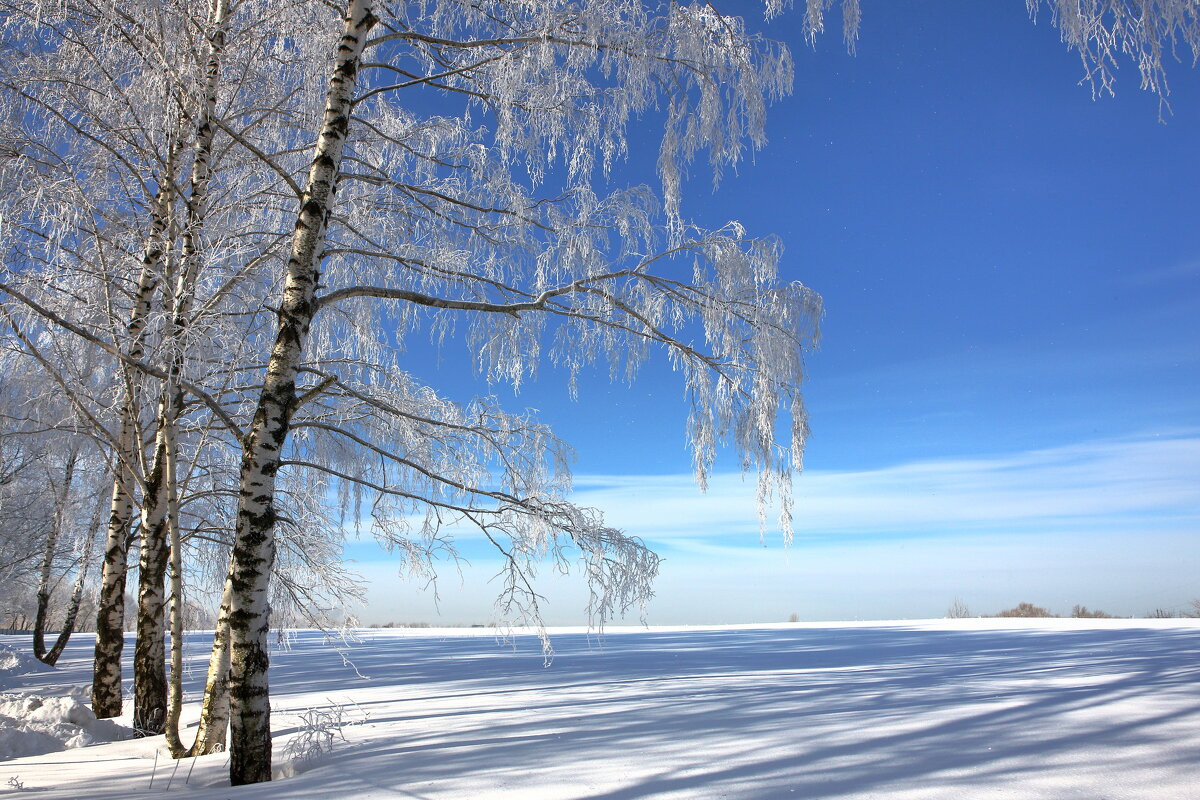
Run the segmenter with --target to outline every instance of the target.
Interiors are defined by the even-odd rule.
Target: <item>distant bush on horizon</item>
[[[1086,606],[1078,605],[1074,605],[1071,616],[1073,618],[1102,618],[1106,619],[1115,618],[1114,616],[1106,612],[1100,610],[1090,611]]]
[[[945,618],[954,619],[970,618],[971,614],[966,604],[960,598],[955,597],[954,602],[948,607]]]
[[[1021,602],[1016,607],[1002,611],[993,616],[998,617],[1042,618],[1056,617],[1057,616],[1046,609],[1027,602]]]

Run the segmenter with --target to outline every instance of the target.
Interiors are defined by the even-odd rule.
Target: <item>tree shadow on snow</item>
[[[554,662],[546,667],[536,638],[519,636],[511,646],[490,637],[448,637],[365,633],[363,640],[334,649],[317,633],[298,633],[290,648],[272,652],[271,680],[277,740],[297,731],[297,713],[311,705],[344,704],[346,722],[367,721],[313,771],[332,770],[347,793],[375,789],[450,797],[468,787],[554,788],[555,796],[624,800],[653,797],[826,798],[904,788],[921,798],[923,787],[936,787],[969,798],[986,789],[1068,777],[1075,768],[1119,781],[1129,772],[1144,777],[1145,764],[1194,781],[1200,778],[1190,746],[1179,738],[1200,732],[1200,629],[930,630],[900,627],[611,633],[603,637],[556,634]],[[91,637],[78,638],[53,673],[21,676],[22,690],[36,691],[78,671],[81,684],[90,676]],[[187,699],[199,699],[210,635],[188,635]],[[1157,796],[1145,783],[1121,789],[1127,796]]]
[[[602,641],[582,635],[556,635],[554,664],[546,668],[535,640],[523,636],[512,650],[489,638],[369,638],[348,653],[364,682],[315,639],[301,639],[291,652],[278,654],[271,671],[278,706],[293,692],[327,692],[334,703],[350,689],[360,713],[402,735],[358,742],[339,753],[336,768],[362,785],[397,788],[460,780],[465,773],[496,781],[579,780],[579,796],[617,800],[703,792],[731,798],[832,797],[896,785],[961,784],[964,790],[1028,779],[1032,773],[1093,763],[1117,765],[1125,752],[1154,747],[1158,768],[1193,770],[1191,755],[1169,729],[1200,722],[1200,630],[939,631],[893,628],[783,629],[610,634]],[[623,762],[636,764],[627,780],[612,780]],[[372,688],[388,696],[373,701]]]

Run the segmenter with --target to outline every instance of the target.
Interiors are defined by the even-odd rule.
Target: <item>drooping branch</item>
[[[83,339],[124,363],[148,375],[164,380],[168,377],[167,371],[141,360],[132,357],[79,326],[72,323],[53,311],[33,300],[11,285],[0,283],[0,290],[27,306],[47,321]],[[179,378],[178,383],[180,387],[203,403],[230,432],[240,438],[245,434],[215,399],[206,391],[183,378]]]

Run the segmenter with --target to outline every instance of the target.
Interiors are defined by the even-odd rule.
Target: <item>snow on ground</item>
[[[110,720],[97,720],[88,704],[86,687],[66,685],[58,687],[53,697],[8,690],[25,682],[32,673],[53,673],[54,668],[47,666],[22,649],[0,643],[0,761],[20,756],[35,755],[129,738],[132,731]]]
[[[23,676],[33,672],[50,672],[53,668],[44,664],[33,656],[26,648],[16,647],[0,642],[0,692],[8,689]],[[15,643],[15,637],[7,637]]]
[[[0,761],[0,791],[36,790],[40,798],[151,798],[171,792],[185,798],[375,798],[564,800],[846,798],[857,800],[956,800],[980,798],[1179,799],[1200,797],[1200,621],[1192,620],[989,620],[608,630],[603,640],[574,629],[554,631],[554,663],[545,667],[536,637],[518,635],[513,648],[478,630],[371,630],[339,651],[315,633],[301,633],[272,659],[277,781],[231,790],[225,754],[173,763],[158,738],[116,742]],[[8,677],[10,691],[61,698],[89,681],[92,638],[74,638],[58,669]],[[189,637],[188,697],[193,719],[203,677],[204,635]]]

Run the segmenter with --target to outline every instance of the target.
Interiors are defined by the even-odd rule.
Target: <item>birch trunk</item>
[[[45,644],[45,630],[49,609],[51,569],[59,538],[64,527],[77,455],[77,451],[71,451],[64,467],[62,492],[55,500],[55,509],[52,518],[39,575],[39,580],[36,594],[37,602],[33,634],[33,648],[35,657],[47,664],[53,665],[54,661],[47,660],[48,654]]]
[[[112,718],[122,714],[121,660],[124,643],[125,598],[128,551],[132,537],[131,526],[134,510],[134,494],[141,455],[137,422],[140,403],[140,378],[127,371],[115,471],[98,600],[97,635],[93,667],[92,706],[97,718]],[[143,258],[136,296],[127,327],[128,356],[140,361],[144,356],[145,331],[154,293],[158,285],[164,252],[164,236],[167,225],[164,188],[156,199],[151,228]]]
[[[121,659],[124,643],[124,602],[133,509],[133,467],[127,459],[134,456],[133,422],[127,419],[122,422],[119,443],[124,452],[116,461],[112,497],[97,604],[97,638],[94,654],[92,692],[92,710],[99,719],[116,717],[122,714]]]
[[[214,642],[210,659],[198,730],[195,741],[187,756],[205,755],[226,750],[230,717],[229,676],[230,668],[230,637],[229,616],[231,611],[232,581],[232,575],[226,581],[214,636]]]
[[[172,713],[165,673],[165,577],[168,555],[179,560],[173,571],[173,622],[181,622],[182,565],[178,539],[177,483],[175,477],[177,423],[184,401],[177,384],[183,370],[191,304],[201,264],[201,237],[208,209],[212,154],[215,128],[213,123],[229,7],[229,0],[219,0],[211,6],[208,41],[209,45],[203,88],[195,119],[195,137],[190,192],[187,199],[180,268],[166,305],[171,315],[169,338],[171,353],[160,412],[153,469],[147,481],[143,514],[143,540],[139,590],[138,640],[135,655],[135,728],[147,733],[167,732],[170,749],[178,758],[184,751],[178,736],[178,717],[181,694],[174,705],[174,735],[167,717]],[[182,652],[173,652],[182,645],[182,626],[174,633],[172,660],[182,666]]]
[[[168,440],[173,432],[173,393],[169,387],[164,389],[164,397],[160,405],[159,424],[151,470],[146,478],[141,521],[141,557],[139,568],[138,611],[134,660],[134,707],[133,726],[140,735],[156,735],[164,732],[167,706],[167,689],[165,669],[165,577],[168,553],[167,540],[168,511],[167,494],[167,456]]]
[[[271,779],[271,742],[268,673],[269,580],[275,554],[275,480],[296,400],[296,377],[317,305],[315,295],[327,224],[334,198],[362,51],[368,34],[377,21],[372,0],[349,0],[331,77],[322,124],[294,232],[279,314],[279,328],[253,421],[243,443],[239,504],[231,569],[232,588],[230,697],[231,701],[231,784],[238,785],[267,781]]]
[[[182,708],[183,631],[183,605],[182,556],[179,523],[179,499],[175,445],[176,438],[173,431],[167,438],[168,444],[165,475],[168,501],[168,526],[170,541],[171,611],[170,625],[171,639],[171,672],[165,730],[167,744],[171,755],[176,758],[186,757],[187,751],[180,740],[179,727]]]

